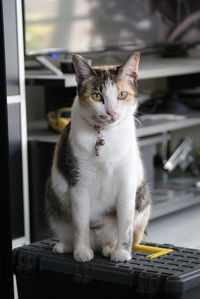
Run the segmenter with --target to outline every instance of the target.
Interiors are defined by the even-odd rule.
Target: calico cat
[[[78,55],[73,55],[73,60],[78,88],[72,109],[71,122],[71,128],[66,127],[61,134],[55,149],[51,173],[46,188],[46,207],[49,221],[59,240],[52,250],[56,253],[66,253],[73,252],[75,260],[83,262],[93,259],[95,250],[100,250],[105,257],[109,257],[114,261],[126,261],[131,259],[131,253],[132,245],[137,244],[142,240],[143,234],[149,218],[150,210],[150,202],[149,187],[145,180],[143,166],[136,138],[134,116],[137,106],[135,94],[139,60],[139,53],[134,53],[127,58],[123,65],[119,66],[91,67],[84,58]]]

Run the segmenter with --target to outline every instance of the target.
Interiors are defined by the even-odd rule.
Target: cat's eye
[[[128,94],[127,91],[120,91],[118,95],[118,99],[123,100],[127,97]]]
[[[91,96],[94,101],[101,101],[102,99],[102,97],[100,93],[94,92],[96,93],[92,93]]]

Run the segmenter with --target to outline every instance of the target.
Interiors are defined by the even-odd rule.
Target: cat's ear
[[[76,54],[72,56],[72,59],[75,71],[76,76],[76,80],[79,86],[80,85],[81,85],[83,81],[89,77],[90,76],[96,76],[96,74],[95,72],[88,63],[82,56]]]
[[[138,76],[138,70],[140,57],[140,53],[138,52],[132,53],[134,54],[129,55],[125,62],[120,66],[118,73],[118,79],[123,80],[123,79],[136,80]]]

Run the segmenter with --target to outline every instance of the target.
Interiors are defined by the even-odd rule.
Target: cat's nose
[[[117,113],[115,111],[111,110],[107,110],[106,112],[109,116],[114,117]]]

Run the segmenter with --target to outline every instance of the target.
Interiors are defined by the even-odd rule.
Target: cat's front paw
[[[81,262],[87,262],[93,259],[94,258],[94,254],[92,250],[93,249],[87,248],[83,247],[85,248],[81,248],[74,251],[74,257],[76,261]]]
[[[115,249],[111,254],[111,260],[117,262],[122,262],[129,261],[132,257],[130,253],[131,252],[126,251],[128,250],[122,249]]]
[[[67,253],[71,253],[73,250],[73,248],[71,243],[67,243],[59,242],[53,247],[53,252],[56,253],[63,254]]]

